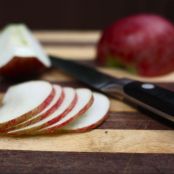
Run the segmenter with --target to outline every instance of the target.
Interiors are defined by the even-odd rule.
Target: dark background
[[[140,13],[152,13],[159,14],[165,17],[174,22],[174,0],[0,0],[0,27],[13,22],[23,22],[29,25],[33,29],[65,29],[69,30],[74,29],[102,29],[109,24],[118,19],[125,16]]]

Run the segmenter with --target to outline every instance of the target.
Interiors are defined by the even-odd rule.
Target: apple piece
[[[0,36],[0,75],[5,77],[12,78],[24,78],[37,74],[43,70],[43,69],[48,68],[52,65],[48,57],[42,48],[40,44],[34,37],[27,27],[25,25],[21,24],[14,24],[6,27],[5,28],[2,32]]]
[[[5,130],[26,120],[41,112],[47,107],[52,100],[55,94],[55,91],[51,84],[45,81],[28,81],[30,82],[26,82],[16,85],[13,86],[8,89],[2,101],[2,105],[0,109],[0,125],[1,131]]]
[[[94,99],[94,101],[92,105],[86,113],[85,113],[80,117],[76,119],[72,122],[71,122],[67,125],[61,129],[58,129],[58,131],[73,132],[83,132],[88,131],[98,126],[99,125],[107,118],[110,106],[110,102],[108,98],[105,95],[97,93],[93,93]]]
[[[63,127],[71,122],[81,116],[90,108],[93,103],[94,100],[92,92],[88,89],[82,88],[80,88],[76,90],[77,94],[77,98],[78,98],[77,102],[75,106],[72,110],[72,111],[59,121],[51,125],[39,130],[33,133],[36,134],[48,134],[53,133],[59,129]]]
[[[77,101],[77,96],[76,92],[73,88],[69,87],[65,87],[64,89],[63,87],[64,94],[65,96],[63,101],[60,106],[56,109],[56,111],[46,117],[42,120],[34,124],[32,124],[28,126],[24,127],[20,129],[16,129],[8,132],[8,134],[14,135],[18,135],[25,134],[35,131],[50,125],[53,124],[61,119],[69,113],[74,107]]]
[[[60,128],[64,126],[75,119],[76,118],[80,116],[87,111],[92,104],[93,102],[93,97],[92,93],[89,89],[81,88],[76,90],[77,97],[77,101],[75,105],[69,113],[66,113],[63,118],[61,116],[61,119],[56,119],[52,118],[50,121],[49,117],[46,118],[47,122],[46,122],[43,120],[39,122],[34,125],[31,125],[22,129],[17,130],[8,132],[8,135],[13,135],[17,136],[21,135],[25,135],[29,134],[30,135],[39,133],[51,133],[58,128]],[[65,102],[68,102],[68,99],[67,101],[65,96]]]
[[[24,57],[14,56],[6,65],[2,66],[0,66],[0,76],[5,77],[7,79],[14,80],[14,81],[26,79],[31,79],[31,77],[32,77],[39,74],[45,70],[45,66],[35,57],[25,57],[27,59],[24,59]]]
[[[97,45],[97,62],[101,65],[105,65],[114,67],[123,68],[129,71],[129,72],[136,73],[142,76],[150,76],[148,77],[163,75],[172,72],[174,69],[174,26],[171,22],[164,18],[158,15],[148,14],[137,14],[139,15],[129,16],[124,18],[117,21],[107,28],[104,31]]]
[[[55,90],[55,95],[53,99],[43,111],[38,114],[35,115],[29,119],[19,124],[14,126],[9,129],[8,130],[8,131],[17,129],[25,127],[40,121],[52,114],[60,107],[63,101],[65,96],[64,91],[61,86],[57,85],[53,85],[53,87]],[[71,96],[71,94],[67,94]]]

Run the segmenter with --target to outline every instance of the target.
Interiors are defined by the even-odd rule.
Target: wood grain
[[[174,73],[173,73],[166,75],[154,78],[150,78],[140,77],[135,75],[129,74],[125,71],[124,70],[104,68],[98,68],[98,70],[109,75],[119,78],[123,78],[124,77],[133,79],[138,80],[149,82],[158,83],[158,84],[162,83],[162,85],[165,85],[165,83],[169,83],[170,85],[170,89],[174,88],[174,83],[171,82],[174,82]],[[71,77],[65,73],[56,69],[51,69],[51,70],[44,73],[41,77],[42,79],[49,80],[49,78],[52,79],[54,79],[54,81],[66,81],[73,80],[75,79]],[[94,64],[91,62],[93,62],[92,60],[88,62],[87,62],[85,58],[84,62],[86,62],[86,64]],[[83,61],[78,60],[80,63]],[[46,78],[44,77],[48,77]],[[167,85],[166,87],[168,87]]]
[[[117,112],[110,112],[109,115],[108,119],[102,124],[97,128],[100,129],[126,129],[131,130],[129,129],[144,130],[173,130],[173,126],[166,122],[157,120],[155,118],[149,117],[151,116],[140,112],[121,112],[115,111]]]
[[[84,43],[89,42],[97,42],[97,41],[100,37],[101,32],[92,30],[93,31],[64,31],[66,30],[60,31],[52,31],[48,30],[50,31],[34,31],[34,33],[35,37],[41,41],[48,42],[58,42],[56,41],[63,42],[71,43],[78,42]]]
[[[0,142],[0,149],[7,150],[21,150],[44,151],[51,151],[82,152],[103,152],[116,153],[120,152],[125,153],[174,153],[174,135],[172,130],[119,130],[100,129],[88,132],[84,133],[66,134],[59,134],[51,136],[51,135],[46,136],[22,137],[1,137]]]
[[[161,174],[159,173],[166,174],[173,174],[174,168],[174,159],[173,155],[169,154],[145,154],[113,153],[91,153],[83,152],[85,153],[67,152],[42,152],[20,151],[8,151],[0,151],[0,173],[7,174],[17,174],[21,173],[26,174],[57,174],[55,173],[64,174],[77,174],[81,173],[86,174],[119,174]]]
[[[70,48],[71,47],[65,46],[58,46],[60,47],[54,46],[45,46],[44,48],[48,54],[57,56],[66,58],[71,59],[81,59],[83,57],[85,59],[89,59],[93,60],[93,56],[94,58],[96,54],[95,48],[94,48],[90,46],[85,46],[82,48],[78,46],[74,46]]]

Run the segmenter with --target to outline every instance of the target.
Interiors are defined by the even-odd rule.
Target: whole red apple
[[[135,72],[143,76],[157,76],[165,74],[170,72],[174,70],[174,28],[173,24],[162,17],[156,15],[142,14],[124,18],[116,22],[106,29],[103,33],[98,43],[97,48],[97,62],[101,65],[109,65],[117,67],[124,67],[124,68]]]

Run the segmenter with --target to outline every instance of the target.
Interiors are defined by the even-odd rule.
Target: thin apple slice
[[[16,85],[15,85],[9,88],[3,99],[1,108],[0,109],[0,127],[2,131],[7,129],[12,126],[16,125],[32,117],[40,112],[46,108],[47,106],[52,100],[55,94],[55,91],[51,84],[45,81],[28,81],[30,82],[26,82]]]
[[[93,97],[92,92],[88,89],[82,88],[76,90],[77,97],[77,101],[75,105],[69,113],[66,113],[63,118],[61,116],[61,119],[56,119],[52,118],[50,121],[49,117],[46,118],[47,122],[46,122],[43,120],[39,122],[34,125],[31,125],[22,129],[17,130],[8,132],[8,135],[21,135],[34,134],[36,133],[37,135],[37,130],[40,134],[40,130],[45,133],[50,133],[56,129],[61,127],[67,124],[72,121],[79,116],[80,116],[87,111],[92,104],[93,102]],[[67,101],[65,96],[65,102],[68,102],[68,99]]]
[[[92,105],[85,114],[71,122],[67,125],[61,129],[58,129],[58,131],[73,132],[83,132],[88,131],[96,127],[100,124],[107,118],[110,106],[110,102],[108,98],[102,94],[97,93],[93,93],[94,99],[94,101]]]
[[[15,24],[5,27],[0,36],[0,74],[3,76],[10,78],[24,78],[24,77],[33,75],[37,74],[47,67],[47,68],[51,66],[51,63],[48,57],[42,48],[40,44],[34,37],[30,31],[25,25],[21,24]]]
[[[53,124],[61,119],[65,116],[72,110],[75,105],[77,101],[77,96],[76,91],[72,88],[68,87],[64,87],[66,88],[63,88],[64,94],[65,96],[63,101],[59,107],[57,108],[55,112],[46,117],[42,120],[36,123],[25,127],[20,129],[13,130],[8,132],[8,134],[14,135],[29,134],[31,132],[35,131],[50,125]]]
[[[63,127],[76,119],[81,116],[90,108],[93,103],[94,100],[92,92],[88,89],[82,88],[80,88],[76,90],[77,94],[77,98],[78,98],[77,102],[75,106],[72,110],[72,111],[59,121],[55,123],[50,126],[48,126],[33,133],[34,134],[48,134],[53,133],[59,129]]]
[[[25,127],[40,121],[52,114],[57,110],[59,106],[61,106],[62,103],[64,99],[65,95],[63,90],[61,86],[57,85],[53,85],[54,90],[55,88],[55,93],[56,93],[53,99],[43,111],[38,114],[34,115],[33,117],[19,124],[14,126],[9,129],[8,130],[8,131],[13,130],[14,130]]]

